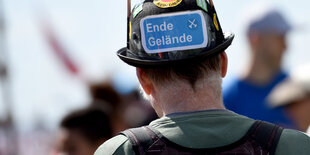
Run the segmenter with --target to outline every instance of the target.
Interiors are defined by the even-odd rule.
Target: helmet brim
[[[228,34],[230,35],[225,35],[224,42],[212,49],[205,52],[202,52],[196,55],[191,56],[183,59],[173,60],[169,60],[165,59],[165,60],[158,59],[154,60],[144,59],[140,59],[132,57],[127,56],[128,49],[125,47],[121,49],[117,52],[118,57],[126,63],[132,66],[142,68],[157,68],[166,66],[170,66],[184,64],[192,62],[196,62],[204,60],[205,58],[214,54],[222,52],[230,46],[234,38],[234,34]]]

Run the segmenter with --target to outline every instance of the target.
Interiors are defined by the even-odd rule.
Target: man
[[[60,125],[61,129],[57,137],[55,154],[78,155],[93,155],[99,145],[106,141],[108,139],[112,137],[112,128],[110,124],[110,118],[101,107],[92,106],[86,108],[75,111],[69,114],[62,120]]]
[[[227,67],[227,57],[224,51],[231,43],[234,36],[230,34],[223,35],[212,1],[176,0],[155,0],[153,1],[146,1],[134,7],[129,23],[129,46],[118,51],[118,56],[127,63],[136,67],[137,75],[145,96],[150,102],[160,118],[150,123],[150,125],[145,127],[127,130],[106,142],[97,149],[94,155],[171,154],[223,154],[252,154],[256,153],[297,154],[310,154],[310,138],[300,132],[285,129],[281,132],[277,126],[258,123],[254,120],[239,115],[225,109],[222,99],[221,90],[221,82],[226,73]],[[261,144],[258,139],[263,140]]]
[[[310,64],[306,64],[299,67],[295,69],[293,69],[289,77],[274,88],[268,97],[269,101],[270,107],[277,108],[281,107],[285,109],[286,113],[291,117],[297,129],[301,131],[306,132],[310,124],[310,81]]]
[[[284,53],[286,49],[286,35],[291,30],[291,26],[277,10],[271,8],[267,9],[263,9],[250,15],[248,19],[249,23],[247,27],[247,36],[250,47],[250,60],[248,65],[242,76],[230,81],[227,87],[224,87],[223,96],[226,108],[242,115],[255,119],[267,121],[273,123],[280,124],[285,127],[295,128],[290,117],[285,113],[283,108],[270,109],[270,108],[266,102],[266,98],[272,89],[279,83],[287,77],[287,74],[281,70],[281,64]]]

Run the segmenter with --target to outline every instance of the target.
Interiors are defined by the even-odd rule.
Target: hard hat
[[[128,23],[128,36],[127,47],[121,49],[116,53],[123,61],[135,67],[150,68],[165,66],[198,62],[213,54],[221,52],[225,50],[231,44],[234,37],[233,33],[223,33],[212,1],[202,0],[146,0],[133,7]]]

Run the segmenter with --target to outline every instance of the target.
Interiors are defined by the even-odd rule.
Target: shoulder
[[[288,129],[284,129],[280,138],[277,149],[276,150],[276,154],[280,154],[278,155],[285,154],[291,154],[306,155],[310,154],[310,137],[303,133],[299,131]]]
[[[127,137],[123,135],[118,135],[110,139],[104,143],[100,146],[99,146],[94,155],[134,155],[134,153],[132,149],[131,149],[132,147]]]

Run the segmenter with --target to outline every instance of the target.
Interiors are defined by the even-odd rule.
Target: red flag
[[[79,73],[79,69],[69,56],[65,49],[57,38],[55,34],[50,27],[50,25],[45,23],[43,23],[43,32],[45,36],[46,37],[50,47],[52,48],[52,50],[55,54],[62,62],[65,66],[67,70],[71,73],[75,75],[78,75]]]

